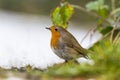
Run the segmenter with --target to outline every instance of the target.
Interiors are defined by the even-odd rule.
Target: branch
[[[116,23],[113,29],[112,30],[110,38],[111,44],[113,41],[113,37],[114,31],[118,28],[119,20],[120,22],[120,17],[118,17],[118,20],[117,18]]]
[[[101,18],[102,17],[97,14],[93,12],[91,12],[82,7],[78,6],[79,5],[74,5],[72,4],[73,7],[86,13],[91,16],[93,16],[97,18],[98,19],[99,19]],[[108,22],[106,23],[110,24],[108,20],[107,19],[103,19],[103,21]]]
[[[84,8],[77,5],[74,5],[72,4],[73,7],[86,13],[91,16],[93,16],[97,18],[100,18],[100,16],[95,13],[88,11]]]
[[[89,34],[91,32],[95,30],[96,30],[97,27],[95,26],[96,27],[92,27],[85,35],[82,39],[81,42],[82,43]],[[91,38],[91,37],[90,36],[90,38]]]

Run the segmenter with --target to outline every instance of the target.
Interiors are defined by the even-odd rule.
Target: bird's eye
[[[58,31],[58,29],[55,29],[55,31]]]

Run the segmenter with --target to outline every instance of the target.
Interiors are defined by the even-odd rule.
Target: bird
[[[62,27],[60,26],[56,26],[54,25],[50,27],[47,27],[45,28],[51,31],[51,38],[50,45],[53,52],[59,57],[65,60],[65,62],[67,62],[71,60],[75,60],[80,57],[83,57],[87,58],[87,50],[82,47],[78,42],[74,36],[68,31]]]

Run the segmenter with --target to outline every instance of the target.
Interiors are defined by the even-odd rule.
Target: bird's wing
[[[64,44],[72,48],[73,48],[81,54],[81,55],[86,56],[86,54],[87,50],[81,47],[78,42],[74,37],[73,35],[68,32],[69,33],[65,33],[63,37],[62,35],[62,39],[64,43]]]

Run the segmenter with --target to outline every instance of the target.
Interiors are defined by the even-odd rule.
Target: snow
[[[50,17],[46,16],[37,16],[22,14],[14,13],[10,12],[0,11],[0,67],[7,68],[16,67],[18,68],[23,67],[29,64],[32,65],[33,69],[35,67],[45,69],[43,68],[47,68],[47,66],[51,66],[56,63],[60,63],[65,61],[61,59],[54,54],[51,50],[49,45],[50,39],[51,36],[50,31],[46,30],[45,27],[49,27],[51,24]],[[77,31],[81,29],[72,29],[72,27],[70,27],[69,31],[73,33],[74,33],[75,36],[80,43],[81,38],[83,38],[84,34],[86,33],[85,30],[81,30],[81,32]],[[85,45],[89,43],[88,39],[86,39],[82,45],[83,47],[87,47],[89,45]],[[93,41],[94,42],[99,38],[98,35],[96,40],[96,36]],[[77,36],[82,36],[82,37],[78,37],[78,39]],[[73,26],[72,24],[71,26]]]

